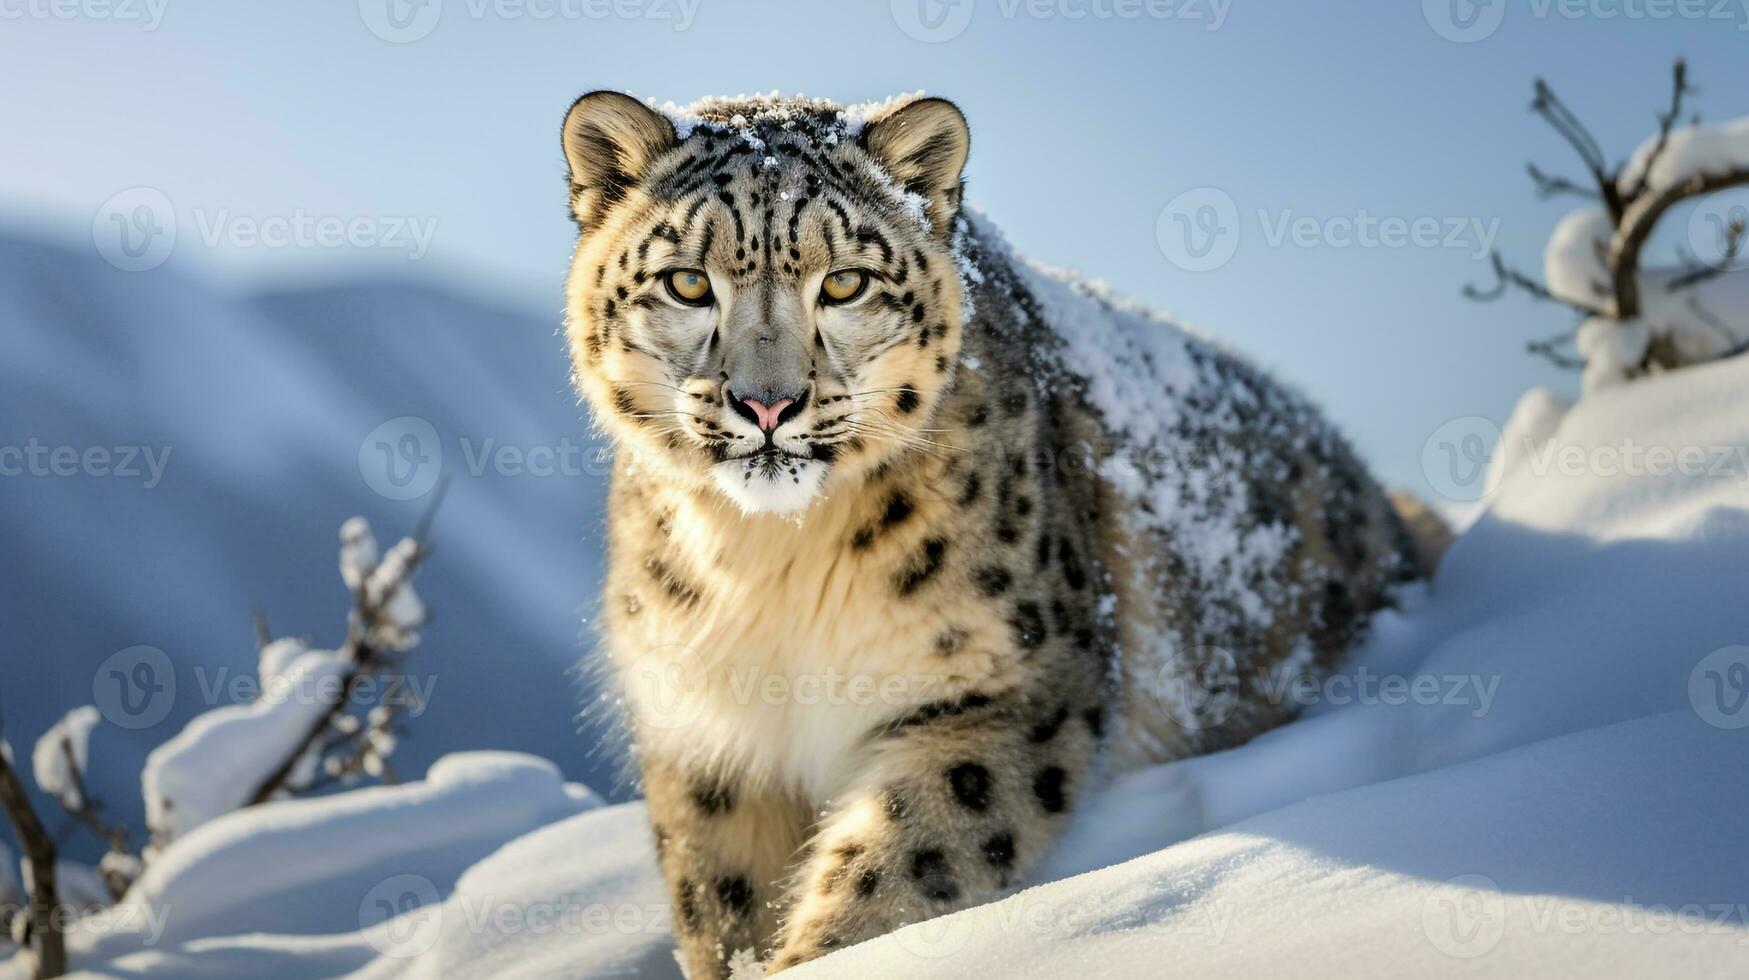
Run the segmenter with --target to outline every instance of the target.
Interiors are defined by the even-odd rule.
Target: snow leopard
[[[690,979],[775,973],[918,921],[989,901],[1024,884],[1080,804],[1111,774],[1234,746],[1292,716],[1289,682],[1334,666],[1405,583],[1429,572],[1441,546],[1425,512],[1411,525],[1341,435],[1304,398],[1221,345],[1076,277],[1019,259],[989,219],[962,203],[970,131],[953,102],[919,95],[857,105],[771,95],[660,106],[601,90],[577,99],[562,123],[570,212],[579,230],[566,285],[566,333],[576,388],[613,448],[597,652],[606,698],[626,731],[671,907],[678,959]]]

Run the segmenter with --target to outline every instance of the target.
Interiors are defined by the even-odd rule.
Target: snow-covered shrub
[[[1577,151],[1589,174],[1589,183],[1549,175],[1533,165],[1528,169],[1541,196],[1576,195],[1596,203],[1570,213],[1558,223],[1545,249],[1542,282],[1508,267],[1497,254],[1492,257],[1497,282],[1486,290],[1468,286],[1465,293],[1475,299],[1496,299],[1510,287],[1571,307],[1582,317],[1574,330],[1530,345],[1530,349],[1564,366],[1582,368],[1586,393],[1644,375],[1709,361],[1749,350],[1749,290],[1740,277],[1725,277],[1740,253],[1748,229],[1741,216],[1717,215],[1717,255],[1686,255],[1684,265],[1646,268],[1641,257],[1660,220],[1680,203],[1749,184],[1749,117],[1706,126],[1694,119],[1682,125],[1683,100],[1690,91],[1684,63],[1677,62],[1669,110],[1659,114],[1659,126],[1622,165],[1611,169],[1593,137],[1545,82],[1538,80],[1533,108]],[[1561,352],[1569,342],[1578,355],[1576,359]]]
[[[249,704],[221,706],[196,717],[179,734],[150,753],[140,779],[154,852],[199,826],[241,807],[364,775],[381,776],[395,745],[393,707],[370,705],[362,719],[352,714],[357,681],[389,665],[417,643],[425,613],[410,580],[426,549],[421,538],[405,538],[382,554],[366,520],[356,516],[342,525],[339,570],[354,599],[346,641],[339,650],[312,650],[302,639],[280,638],[262,644],[258,657],[261,694]]]

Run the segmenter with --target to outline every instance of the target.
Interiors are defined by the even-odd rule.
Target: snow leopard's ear
[[[571,211],[585,228],[636,185],[651,162],[678,142],[676,131],[668,119],[632,97],[615,91],[593,91],[577,99],[568,110],[562,132],[562,144],[569,170]]]
[[[938,98],[926,98],[908,102],[869,121],[861,133],[861,145],[905,188],[928,198],[930,222],[938,235],[948,238],[960,206],[962,186],[961,173],[969,152],[969,132],[964,116],[952,102]]]

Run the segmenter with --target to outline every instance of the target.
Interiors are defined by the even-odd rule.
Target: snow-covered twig
[[[35,976],[41,980],[62,975],[66,969],[64,937],[60,930],[62,917],[57,887],[55,845],[30,803],[24,787],[14,768],[10,747],[0,733],[0,806],[5,809],[24,854],[28,870],[27,888],[30,900],[29,936],[35,958]]]
[[[354,595],[354,607],[349,617],[347,638],[339,653],[346,667],[340,695],[310,727],[294,749],[259,783],[245,805],[257,805],[294,786],[294,777],[313,759],[335,758],[328,753],[337,741],[354,740],[354,754],[341,757],[337,766],[325,765],[327,778],[342,777],[356,764],[358,770],[386,772],[383,760],[392,746],[392,707],[380,717],[373,711],[373,726],[361,732],[344,722],[347,707],[365,679],[381,669],[389,657],[414,645],[426,616],[409,582],[420,563],[430,554],[429,535],[432,520],[444,494],[445,485],[440,483],[413,536],[400,541],[378,560],[375,542],[361,518],[350,521],[342,528],[341,572]],[[310,783],[294,788],[309,789],[316,784]],[[384,718],[382,727],[374,723],[377,717]]]

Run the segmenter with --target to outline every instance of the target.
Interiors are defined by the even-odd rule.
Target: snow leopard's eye
[[[866,288],[869,278],[868,274],[860,270],[851,269],[837,271],[826,276],[821,285],[821,301],[827,305],[838,305],[847,303],[857,298]]]
[[[713,299],[709,279],[703,271],[689,269],[669,271],[665,276],[665,282],[670,295],[678,301],[689,306],[708,306]]]

